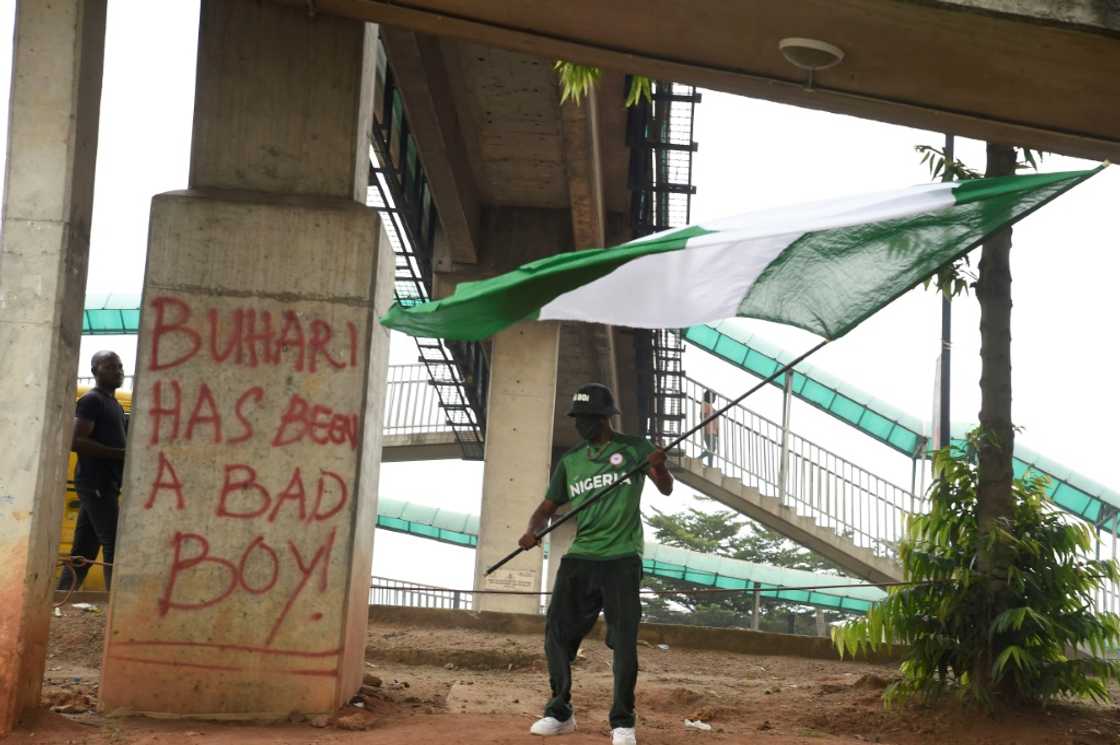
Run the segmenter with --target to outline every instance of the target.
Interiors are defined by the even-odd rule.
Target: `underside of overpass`
[[[621,73],[606,73],[594,94],[579,105],[562,102],[552,60],[454,39],[442,38],[401,29],[383,28],[381,36],[390,69],[385,85],[397,90],[440,222],[433,243],[433,297],[446,296],[457,283],[492,276],[533,260],[573,248],[596,247],[622,242],[633,236],[629,175],[632,152],[627,141],[626,81]],[[593,324],[564,324],[560,329],[553,446],[565,448],[575,444],[576,434],[564,425],[567,403],[580,384],[598,380],[616,389],[624,416],[623,429],[640,432],[640,400],[649,394],[638,389],[633,333]],[[394,117],[391,95],[375,117]]]
[[[572,0],[559,12],[549,3],[511,3],[500,0],[317,0],[319,12],[337,14],[551,59],[562,59],[816,109],[1099,160],[1120,158],[1120,91],[1114,83],[1120,73],[1120,7],[1112,0],[794,0],[783,3],[655,0],[610,2]],[[846,55],[841,64],[817,74],[810,87],[807,75],[784,60],[777,43],[786,37],[814,37],[840,47]]]

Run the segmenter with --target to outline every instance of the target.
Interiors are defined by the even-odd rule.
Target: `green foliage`
[[[570,99],[578,105],[586,95],[590,93],[601,74],[600,69],[593,66],[581,65],[559,60],[554,63],[554,69],[558,72],[562,91],[561,104]]]
[[[553,67],[558,73],[562,89],[561,103],[571,100],[578,105],[593,89],[601,75],[601,70],[596,67],[557,60]],[[652,80],[646,76],[632,75],[630,79],[630,86],[625,104],[628,109],[643,100],[652,101]]]
[[[936,274],[926,278],[922,285],[927,290],[934,283],[939,293],[951,298],[968,293],[969,289],[975,287],[978,276],[972,271],[969,259],[966,256],[940,268]],[[955,158],[948,163],[945,151],[928,145],[915,145],[914,150],[921,155],[921,163],[929,168],[931,180],[943,179],[947,170],[947,180],[962,180],[982,178],[984,174]],[[1021,147],[1022,159],[1016,164],[1016,170],[1029,169],[1036,170],[1045,153]]]
[[[674,514],[666,514],[656,511],[645,518],[659,543],[711,554],[769,565],[821,572],[836,571],[833,565],[780,536],[729,511],[709,513],[694,508]],[[753,610],[753,595],[749,592],[691,595],[686,592],[697,587],[682,581],[648,576],[643,579],[643,587],[663,591],[682,590],[644,599],[644,615],[650,621],[720,627],[749,626]],[[760,629],[784,633],[814,634],[816,630],[815,609],[800,604],[765,599],[760,608]],[[825,611],[829,621],[841,618],[841,614]]]
[[[1092,611],[1093,594],[1104,582],[1120,580],[1120,564],[1087,559],[1093,537],[1089,526],[1055,510],[1045,501],[1045,479],[1038,477],[1019,478],[1013,483],[1014,515],[992,531],[989,540],[1000,543],[1009,558],[1005,577],[982,577],[974,567],[978,548],[976,451],[981,437],[973,432],[963,452],[939,451],[935,456],[936,479],[930,491],[931,512],[912,516],[900,552],[906,580],[917,584],[891,589],[886,600],[871,610],[867,617],[834,629],[832,638],[841,655],[877,648],[881,643],[907,645],[899,681],[886,690],[887,703],[915,698],[927,700],[952,690],[968,701],[988,707],[996,693],[1013,700],[1043,703],[1067,695],[1109,702],[1108,682],[1120,680],[1120,662],[1101,658],[1120,644],[1120,615]],[[972,671],[991,662],[991,690],[972,678]]]
[[[935,181],[942,178],[947,167],[949,172],[947,180],[977,179],[982,177],[982,173],[968,166],[960,160],[954,158],[952,162],[947,165],[945,152],[941,149],[926,145],[917,145],[913,148],[922,156],[921,164],[928,166],[931,180]]]
[[[628,108],[635,106],[643,99],[648,102],[652,102],[652,82],[650,78],[638,75],[630,75],[630,88],[624,105]]]
[[[967,255],[956,261],[942,266],[937,273],[926,278],[923,282],[923,288],[927,289],[935,282],[938,292],[951,298],[961,295],[967,295],[969,289],[975,286],[978,277],[976,273],[972,271],[969,258]]]

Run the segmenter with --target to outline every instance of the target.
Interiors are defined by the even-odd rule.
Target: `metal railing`
[[[926,502],[907,490],[796,434],[789,433],[785,483],[782,484],[782,426],[742,406],[735,406],[717,421],[719,426],[698,432],[680,445],[682,454],[703,462],[769,496],[777,497],[787,506],[851,541],[856,546],[871,549],[878,556],[896,558],[898,542],[904,537],[907,516],[914,511],[926,509]],[[730,400],[686,376],[684,384],[686,407],[686,428],[690,429],[703,419],[704,392],[710,392],[712,410],[723,408]]]
[[[456,590],[450,590],[409,582],[372,576],[369,597],[369,605],[472,610],[473,606],[473,593]]]
[[[1096,539],[1094,549],[1096,559],[1120,559],[1120,545],[1118,545],[1117,530],[1120,526],[1120,511],[1113,510],[1109,517],[1103,520],[1096,526],[1094,531]],[[1096,610],[1120,614],[1120,588],[1115,584],[1107,583],[1095,593]]]
[[[384,435],[403,435],[425,433],[451,432],[437,392],[430,379],[426,365],[418,364],[392,365],[388,367],[383,429]]]

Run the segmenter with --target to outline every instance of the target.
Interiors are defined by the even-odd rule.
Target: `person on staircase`
[[[640,589],[644,540],[640,506],[644,477],[625,480],[624,484],[576,516],[577,534],[558,570],[546,619],[545,645],[552,696],[541,717],[530,729],[531,734],[546,736],[567,734],[575,730],[576,722],[571,701],[571,667],[581,643],[602,612],[607,625],[607,645],[613,650],[613,704],[609,714],[613,745],[635,745],[635,689],[638,672],[637,639],[641,614]],[[618,413],[611,390],[593,382],[577,389],[569,411],[583,442],[565,454],[556,466],[546,496],[532,515],[519,545],[527,551],[540,543],[537,534],[561,505],[571,504],[574,509],[639,465],[664,496],[672,493],[674,481],[666,465],[666,453],[644,439],[613,432],[609,419]]]
[[[719,419],[715,418],[705,424],[702,433],[704,448],[701,457],[710,468],[713,464],[713,460],[718,452],[719,444]],[[704,393],[701,408],[701,421],[706,420],[715,413],[714,403],[715,395],[712,390],[706,389]]]

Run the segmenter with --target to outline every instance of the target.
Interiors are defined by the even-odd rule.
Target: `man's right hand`
[[[531,532],[527,532],[521,536],[518,542],[519,545],[523,550],[528,551],[539,545],[540,539],[536,537],[536,535]]]

